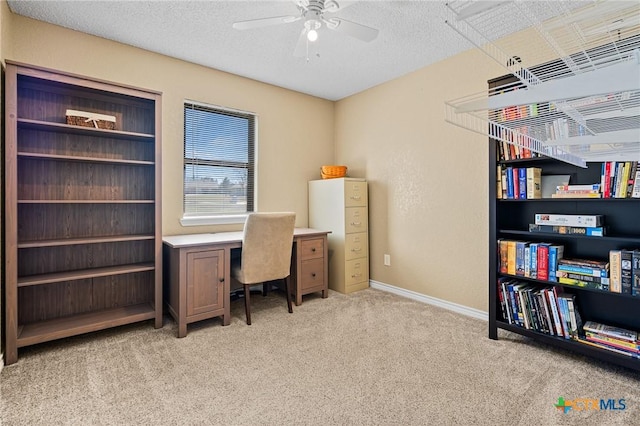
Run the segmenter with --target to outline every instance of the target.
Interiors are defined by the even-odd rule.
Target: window
[[[212,219],[228,217],[241,217],[244,221],[244,215],[254,210],[255,146],[255,115],[191,102],[184,102],[184,171],[183,224],[220,223],[215,220],[207,221],[206,218]]]

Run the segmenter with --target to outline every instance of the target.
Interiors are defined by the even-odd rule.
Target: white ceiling
[[[312,55],[308,59],[294,57],[293,52],[304,21],[243,31],[232,28],[233,22],[268,17],[299,14],[293,0],[271,1],[197,1],[187,0],[161,1],[66,1],[8,0],[9,7],[14,13],[238,75],[330,100],[338,100],[474,47],[446,24],[446,6],[444,1],[358,1],[339,11],[336,16],[379,29],[379,36],[370,44],[322,27],[317,44],[319,56]],[[510,22],[505,34],[519,29]]]

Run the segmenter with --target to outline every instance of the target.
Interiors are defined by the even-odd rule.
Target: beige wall
[[[487,137],[459,128],[444,121],[444,102],[487,90],[487,80],[505,73],[497,65],[477,51],[469,51],[343,100],[337,102],[335,119],[336,163],[349,165],[350,175],[368,178],[370,186],[370,279],[484,311],[488,311],[488,152]],[[391,254],[391,267],[383,266],[383,254]]]
[[[258,209],[264,211],[285,210],[297,212],[297,226],[306,226],[308,221],[307,198],[307,180],[318,179],[320,165],[331,163],[334,156],[333,135],[334,103],[219,71],[178,60],[129,46],[16,15],[10,14],[13,30],[8,36],[4,58],[162,92],[162,160],[163,234],[170,235],[185,233],[210,232],[214,230],[241,229],[242,225],[184,227],[178,222],[182,215],[183,101],[187,99],[256,113],[258,117]]]

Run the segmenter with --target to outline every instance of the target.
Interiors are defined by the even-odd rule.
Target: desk
[[[188,323],[221,316],[224,325],[228,325],[230,321],[231,250],[242,248],[242,231],[169,236],[163,237],[164,292],[169,311],[178,324],[178,337],[186,336]],[[303,295],[321,291],[323,299],[328,297],[328,247],[327,236],[329,232],[308,228],[296,228],[294,232],[291,271],[291,289],[296,307],[301,304]]]

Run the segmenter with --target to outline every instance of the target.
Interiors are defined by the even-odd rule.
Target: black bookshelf
[[[543,342],[548,345],[595,358],[605,362],[640,371],[640,359],[635,358],[567,339],[524,328],[507,322],[503,317],[498,291],[498,280],[502,277],[508,277],[540,286],[557,286],[564,294],[576,294],[576,304],[583,321],[591,320],[636,331],[640,331],[640,297],[600,290],[578,287],[501,273],[498,267],[499,263],[498,240],[502,238],[512,240],[555,243],[564,245],[564,258],[582,258],[600,260],[608,259],[610,249],[640,249],[640,221],[637,216],[640,211],[640,199],[629,198],[569,199],[497,199],[497,165],[517,167],[541,167],[542,175],[569,174],[571,184],[590,184],[600,182],[601,163],[589,163],[586,169],[546,157],[501,161],[498,157],[499,142],[489,138],[489,221],[489,338],[497,340],[499,328]],[[528,225],[534,222],[534,213],[575,214],[604,214],[608,233],[603,237],[591,237],[576,235],[528,232]],[[489,80],[489,93],[496,88],[515,81],[513,75]]]

